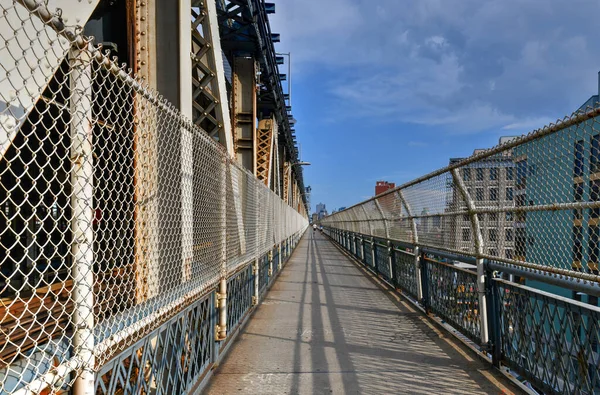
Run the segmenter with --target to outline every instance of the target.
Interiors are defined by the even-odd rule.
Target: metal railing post
[[[254,261],[253,267],[254,285],[253,305],[257,305],[259,301],[259,278],[260,270],[259,259],[257,256]]]
[[[365,243],[364,236],[361,235],[360,237],[361,253],[361,261],[362,263],[366,263],[365,254],[364,241]]]
[[[420,301],[424,307],[428,314],[430,309],[429,290],[428,265],[428,264],[425,258],[426,256],[425,252],[421,251],[419,256],[420,270],[421,277],[422,297]]]
[[[219,285],[219,289],[217,293],[218,322],[216,334],[216,340],[219,341],[225,340],[227,336],[227,281],[226,277],[221,277]]]
[[[494,281],[494,272],[487,270],[486,273],[487,278],[486,285],[488,307],[487,311],[488,315],[488,321],[490,326],[491,338],[490,342],[492,359],[493,365],[499,368],[500,366],[502,351],[502,344],[500,322],[501,307],[500,303],[498,285],[496,281]]]
[[[269,264],[268,274],[269,278],[273,276],[273,252],[271,249],[268,254]]]
[[[387,243],[388,260],[389,270],[389,274],[390,278],[389,279],[394,286],[395,288],[396,286],[395,266],[394,261],[394,252],[392,243],[388,240]]]
[[[71,138],[71,154],[72,168],[71,173],[72,195],[71,199],[72,215],[71,222],[73,263],[72,267],[73,285],[72,297],[73,301],[73,344],[74,356],[80,359],[84,364],[82,371],[75,381],[72,392],[77,395],[94,395],[94,337],[93,333],[94,323],[94,306],[93,241],[94,237],[93,222],[94,215],[93,198],[94,192],[93,188],[94,180],[92,134],[92,74],[91,53],[86,49],[72,48],[69,54],[69,63],[71,70],[70,88],[71,92],[70,108],[71,120],[70,128]]]
[[[413,237],[414,251],[414,260],[415,278],[417,298],[420,301],[424,299],[423,289],[423,282],[421,266],[421,257],[420,253],[418,233],[418,228],[410,206],[404,197],[400,189],[397,194],[401,202],[408,214],[411,218],[411,232]]]
[[[282,250],[281,243],[279,243],[277,248],[278,250],[278,263],[277,268],[278,266],[278,271],[282,269]]]
[[[376,251],[375,242],[373,237],[371,237],[370,246],[371,244],[371,249],[372,265],[374,270],[378,273],[378,270],[376,260]]]
[[[423,291],[424,287],[421,266],[422,266],[421,257],[421,252],[419,247],[415,245],[414,250],[414,259],[415,275],[415,279],[417,295],[417,300],[421,301],[424,297]]]
[[[471,225],[474,238],[477,258],[476,262],[477,270],[477,284],[478,300],[480,319],[480,332],[481,344],[485,345],[489,342],[488,321],[485,279],[484,259],[481,256],[484,250],[484,241],[476,208],[474,203],[459,173],[458,167],[452,170],[452,176],[455,184],[465,200],[471,221]]]

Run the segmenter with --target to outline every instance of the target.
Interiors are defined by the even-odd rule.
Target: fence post
[[[478,257],[476,261],[477,271],[477,283],[478,301],[480,312],[480,332],[481,344],[485,345],[489,342],[488,321],[486,294],[484,260],[481,256],[484,250],[484,241],[478,216],[476,207],[462,178],[457,167],[452,170],[452,175],[454,183],[463,197],[466,203],[471,221],[472,232],[474,237],[476,253]]]
[[[413,251],[414,253],[414,257],[415,277],[417,296],[417,300],[421,301],[424,297],[423,293],[423,289],[424,289],[423,285],[422,264],[425,263],[421,261],[421,252],[419,247],[415,246]]]
[[[426,253],[423,251],[421,251],[419,257],[420,270],[421,274],[421,279],[422,299],[420,300],[426,311],[428,314],[430,311],[429,288],[428,268],[428,264],[426,259]]]
[[[268,273],[269,279],[273,274],[273,252],[271,249],[268,254],[269,264],[269,268]]]
[[[408,202],[404,197],[401,189],[397,193],[398,197],[408,214],[411,218],[411,231],[413,240],[414,248],[414,255],[415,277],[417,296],[417,300],[422,301],[424,298],[423,289],[423,282],[421,266],[425,262],[421,262],[421,258],[420,249],[418,245],[419,241],[418,232],[418,227],[416,221],[413,215],[411,207]]]
[[[253,273],[254,279],[254,294],[252,299],[253,303],[253,305],[257,305],[259,301],[259,278],[260,270],[259,259],[257,256],[254,261]]]
[[[277,249],[278,247],[278,271],[282,269],[282,252],[281,243],[279,243]]]
[[[69,63],[71,70],[70,88],[71,92],[70,108],[71,120],[70,126],[71,140],[71,150],[70,154],[72,163],[71,178],[72,190],[71,205],[72,209],[71,228],[73,240],[72,245],[73,266],[72,264],[73,287],[72,296],[74,305],[73,310],[73,352],[84,364],[83,369],[73,385],[73,392],[77,395],[94,395],[94,337],[93,333],[94,323],[94,308],[93,241],[94,237],[93,224],[94,213],[93,200],[93,173],[92,118],[92,74],[91,53],[86,49],[72,48],[69,54]]]
[[[396,282],[394,258],[394,251],[392,243],[388,240],[387,243],[388,260],[389,270],[389,274],[390,278],[389,279],[394,287],[395,289],[396,287]]]
[[[364,236],[361,235],[360,237],[361,253],[361,261],[362,263],[366,263],[365,254],[364,241],[365,243]]]
[[[376,273],[379,273],[376,261],[376,251],[375,242],[373,237],[371,237],[370,246],[371,244],[371,249],[372,265],[375,270]]]
[[[227,280],[224,276],[220,278],[219,289],[217,293],[218,311],[218,323],[217,327],[216,340],[219,341],[225,340],[227,336]]]
[[[488,322],[490,326],[491,338],[490,344],[491,348],[490,350],[492,357],[492,361],[493,365],[499,368],[502,354],[502,345],[500,321],[501,309],[501,303],[497,281],[494,281],[494,272],[487,270],[486,273],[486,288],[488,308],[487,310],[488,318]]]

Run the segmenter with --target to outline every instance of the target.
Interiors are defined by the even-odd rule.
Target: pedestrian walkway
[[[290,260],[264,300],[238,337],[227,357],[216,371],[207,392],[213,394],[389,394],[407,393],[480,394],[518,393],[518,389],[496,371],[449,335],[437,329],[424,315],[390,292],[386,292],[356,264],[349,259],[321,233],[308,230]]]

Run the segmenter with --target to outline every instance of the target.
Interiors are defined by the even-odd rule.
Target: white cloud
[[[295,72],[316,79],[326,71],[335,72],[335,80],[325,84],[325,90],[337,100],[336,117],[368,117],[384,121],[400,121],[439,127],[452,133],[471,133],[490,129],[520,131],[539,127],[541,123],[570,113],[596,91],[596,72],[600,67],[600,41],[595,40],[600,3],[592,0],[574,0],[570,2],[533,0],[422,0],[409,2],[360,0],[291,0],[277,3],[277,13],[272,19],[272,31],[282,33],[281,50],[292,50]]]

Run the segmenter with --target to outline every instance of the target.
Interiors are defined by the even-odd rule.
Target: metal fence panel
[[[598,264],[600,255],[600,106],[577,112],[558,123],[509,141],[485,151],[479,151],[469,158],[450,160],[448,166],[322,219],[323,225],[371,236],[379,237],[491,260],[520,267],[565,275],[600,283]]]
[[[480,345],[480,312],[476,282],[477,276],[475,272],[461,269],[427,257],[423,264],[427,265],[425,282],[427,286],[427,307],[433,312],[445,320],[476,343]]]
[[[565,394],[577,393],[594,394],[600,392],[600,355],[599,351],[600,331],[600,308],[495,278],[494,285],[500,317],[498,330],[502,349],[502,360],[509,367],[525,377],[545,392]]]
[[[56,389],[69,387],[79,375],[126,357],[140,375],[148,373],[134,354],[126,356],[119,351],[133,347],[136,355],[156,346],[147,343],[150,336],[165,347],[184,348],[174,336],[197,328],[186,315],[193,304],[213,290],[220,279],[307,228],[307,220],[228,156],[227,151],[156,93],[127,73],[54,14],[48,14],[41,6],[32,13],[16,2],[0,1],[0,223],[0,356],[0,392],[12,392],[26,387],[39,392],[50,384]],[[99,392],[126,385],[117,372],[96,382]],[[179,394],[183,378],[152,377]],[[246,308],[247,300],[233,300],[234,319]],[[185,374],[193,374],[206,365],[189,359]]]

